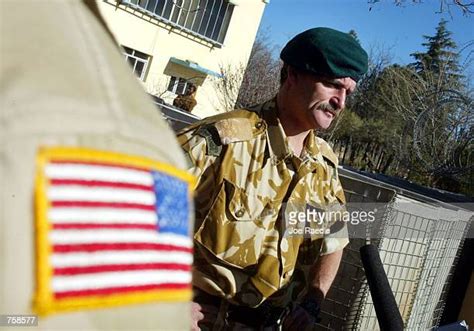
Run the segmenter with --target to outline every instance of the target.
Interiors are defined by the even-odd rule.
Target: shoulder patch
[[[204,125],[206,126],[199,127],[197,131],[196,130],[196,134],[201,136],[206,139],[207,150],[207,154],[213,156],[219,156],[222,150],[222,145],[221,140],[219,134],[217,130],[214,126],[210,125]]]
[[[336,155],[328,143],[324,140],[318,137],[316,137],[316,141],[318,145],[318,147],[323,157],[332,163],[334,167],[338,167],[338,159]]]
[[[181,131],[178,135],[187,133],[191,131],[205,138],[208,145],[208,152],[212,155],[220,154],[220,148],[224,145],[236,142],[249,140],[265,131],[267,127],[266,123],[255,113],[244,109],[240,109],[212,116],[195,123]]]
[[[267,126],[264,120],[261,119],[258,114],[244,109],[240,109],[228,112],[209,117],[200,122],[200,126],[213,126],[217,132],[219,138],[220,144],[225,145],[236,142],[249,140],[260,134],[266,130]]]
[[[185,172],[171,165],[141,157],[83,148],[58,147],[41,149],[37,157],[37,172],[35,185],[36,259],[36,290],[33,309],[41,316],[68,311],[117,306],[135,303],[170,301],[188,301],[192,296],[191,287],[192,241],[189,235],[189,221],[191,206],[191,189],[194,185],[194,178]]]
[[[253,128],[252,121],[246,118],[230,118],[228,119],[224,119],[215,123],[215,127],[219,135],[221,141],[224,145],[235,142],[249,140],[253,138]]]

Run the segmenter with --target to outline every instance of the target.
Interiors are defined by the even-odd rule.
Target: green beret
[[[298,69],[307,71],[319,75],[332,77],[336,78],[349,77],[357,81],[367,72],[368,66],[368,58],[367,54],[356,39],[348,33],[344,33],[333,29],[320,27],[307,30],[297,35],[286,44],[280,55],[281,59],[287,64],[292,66]]]

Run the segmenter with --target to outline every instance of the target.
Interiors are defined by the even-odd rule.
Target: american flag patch
[[[37,289],[34,302],[37,313],[44,315],[61,311],[158,301],[185,301],[191,298],[192,241],[189,233],[191,190],[194,181],[192,176],[169,165],[139,157],[79,148],[49,148],[40,150],[37,161],[36,202]]]

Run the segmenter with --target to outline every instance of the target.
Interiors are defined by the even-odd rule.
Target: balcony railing
[[[215,46],[222,46],[225,38],[234,7],[228,0],[121,0],[122,3],[145,13],[163,22],[204,40]]]

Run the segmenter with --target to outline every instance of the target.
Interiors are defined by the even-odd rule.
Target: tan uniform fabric
[[[161,118],[158,111],[147,99],[116,46],[99,21],[82,2],[65,0],[19,1],[0,1],[1,24],[0,49],[1,102],[0,115],[0,314],[31,314],[32,301],[35,288],[35,240],[33,195],[34,191],[35,159],[39,146],[78,146],[147,157],[184,169],[185,161],[172,132]],[[121,329],[189,330],[189,303],[152,303],[56,314],[38,320],[40,329],[112,330]]]
[[[177,137],[188,157],[192,173],[200,178],[196,191],[195,262],[193,284],[210,294],[227,298],[231,303],[253,307],[257,306],[271,295],[273,299],[278,296],[277,290],[287,286],[299,264],[312,265],[319,254],[327,254],[341,249],[348,243],[346,226],[328,236],[317,234],[306,236],[289,234],[287,221],[290,211],[305,212],[307,205],[323,209],[340,208],[344,201],[344,194],[337,175],[337,159],[328,144],[311,132],[307,138],[302,156],[297,157],[291,152],[283,129],[277,117],[276,103],[273,99],[251,110],[239,110],[208,118],[184,130]],[[322,224],[311,224],[314,229],[323,229],[332,226],[332,219]],[[292,278],[296,283],[300,276]]]

